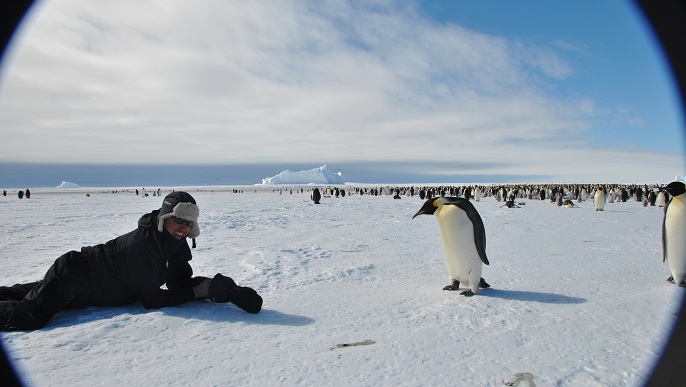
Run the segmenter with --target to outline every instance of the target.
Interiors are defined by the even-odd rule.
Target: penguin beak
[[[413,219],[421,214],[433,215],[438,205],[435,200],[427,200],[417,213],[411,218]]]

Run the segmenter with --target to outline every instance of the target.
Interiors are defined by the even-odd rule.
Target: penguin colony
[[[485,234],[482,219],[470,201],[479,202],[482,197],[493,197],[509,208],[522,208],[516,205],[516,199],[545,200],[564,208],[576,208],[574,201],[581,202],[591,197],[596,211],[604,211],[606,203],[626,202],[632,199],[646,206],[664,207],[663,232],[663,261],[668,264],[671,274],[667,280],[686,288],[686,189],[683,182],[677,181],[666,186],[654,185],[618,184],[504,184],[453,186],[365,186],[361,187],[347,186],[343,189],[338,187],[280,186],[274,190],[282,194],[284,190],[291,193],[308,193],[313,203],[320,204],[321,198],[339,198],[351,195],[391,196],[395,199],[417,196],[426,202],[413,218],[423,214],[436,216],[439,226],[439,233],[449,274],[449,283],[443,290],[457,290],[461,283],[469,289],[461,293],[467,296],[477,294],[480,289],[491,287],[481,276],[483,264],[489,265],[485,250]],[[148,196],[143,188],[141,193],[135,189],[135,195]],[[132,190],[121,190],[102,193],[124,193]],[[162,194],[158,188],[152,196]],[[25,198],[31,197],[27,188]],[[234,194],[245,191],[233,189]],[[4,189],[3,196],[9,194]]]
[[[433,215],[437,219],[440,238],[450,282],[443,290],[458,290],[461,283],[468,288],[460,294],[467,296],[478,294],[479,290],[491,287],[481,276],[483,264],[490,265],[486,253],[486,241],[483,221],[471,201],[479,202],[482,196],[493,197],[499,202],[503,200],[508,208],[522,208],[515,203],[517,199],[547,200],[562,208],[579,208],[573,201],[582,202],[592,197],[595,211],[604,211],[606,203],[626,202],[632,199],[645,205],[665,207],[663,231],[663,243],[664,259],[669,265],[672,275],[668,280],[686,288],[686,241],[682,242],[686,233],[686,211],[684,183],[676,182],[664,187],[643,185],[603,184],[549,184],[446,186],[405,186],[349,187],[349,195],[392,195],[394,199],[417,196],[426,202],[412,218],[422,215]],[[331,188],[327,188],[324,197],[330,197]],[[315,202],[317,187],[310,198]]]

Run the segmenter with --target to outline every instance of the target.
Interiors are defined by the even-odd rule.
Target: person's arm
[[[120,252],[126,261],[126,271],[133,296],[141,302],[146,309],[154,309],[179,305],[195,300],[195,293],[190,283],[183,284],[179,283],[162,290],[160,281],[165,279],[166,263],[155,243],[134,243],[126,244]]]
[[[208,298],[208,290],[212,280],[203,276],[192,277],[193,271],[188,261],[182,259],[169,267],[169,278],[167,281],[167,289],[174,289],[192,286],[194,293],[195,299],[204,298]]]
[[[207,278],[201,277],[195,277],[198,278],[203,278],[205,279],[198,284],[198,285],[193,287],[194,295],[196,299],[201,298],[208,298],[209,288],[211,284],[212,280]]]

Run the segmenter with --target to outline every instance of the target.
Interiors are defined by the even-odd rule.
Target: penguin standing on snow
[[[311,198],[315,205],[316,204],[320,204],[321,196],[321,194],[318,188],[314,188],[314,189],[311,195]]]
[[[667,199],[666,197],[667,195],[664,191],[660,190],[657,195],[657,197],[656,202],[659,207],[664,207],[666,203]]]
[[[605,201],[606,203],[606,198],[605,191],[603,187],[599,187],[595,192],[594,197],[594,202],[595,210],[598,211],[604,211]]]
[[[684,182],[674,181],[661,189],[673,196],[665,206],[662,232],[663,254],[663,262],[667,261],[672,275],[667,281],[672,281],[681,287],[686,287],[685,279],[686,278],[686,188]]]
[[[450,284],[442,289],[447,290],[458,290],[460,281],[470,289],[460,293],[466,296],[472,296],[478,293],[478,289],[491,287],[481,278],[482,270],[482,264],[489,264],[485,251],[486,243],[485,229],[482,219],[473,205],[470,201],[459,197],[440,197],[427,200],[413,218],[423,214],[436,216],[439,227],[439,232],[449,276]]]

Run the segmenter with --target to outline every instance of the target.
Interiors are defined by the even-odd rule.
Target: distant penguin
[[[474,193],[474,197],[476,202],[479,202],[481,198],[481,191],[480,187],[476,187]]]
[[[320,204],[321,194],[318,188],[314,188],[314,189],[311,195],[311,199],[313,200],[314,204]]]
[[[594,195],[594,202],[595,210],[598,211],[604,211],[605,201],[606,203],[606,197],[604,188],[601,187],[597,189]]]
[[[468,200],[472,197],[472,189],[471,187],[467,187],[464,191],[464,198]]]
[[[621,202],[626,202],[628,199],[629,195],[625,188],[622,188],[620,194],[620,198]]]
[[[478,293],[478,289],[491,287],[481,278],[483,264],[489,265],[485,250],[486,246],[486,238],[484,224],[474,205],[468,200],[458,197],[440,197],[427,200],[417,213],[413,217],[413,219],[419,215],[434,215],[438,222],[440,238],[449,275],[449,285],[445,286],[443,290],[458,290],[461,282],[470,289],[460,293],[466,296],[472,296]]]
[[[660,207],[664,207],[666,203],[666,196],[664,192],[663,191],[659,191],[658,195],[657,193],[656,205]]]
[[[662,188],[673,197],[665,206],[662,232],[663,258],[668,264],[672,275],[668,280],[673,281],[681,287],[686,287],[684,281],[686,278],[686,241],[684,237],[686,234],[686,186],[683,182],[675,181]]]

